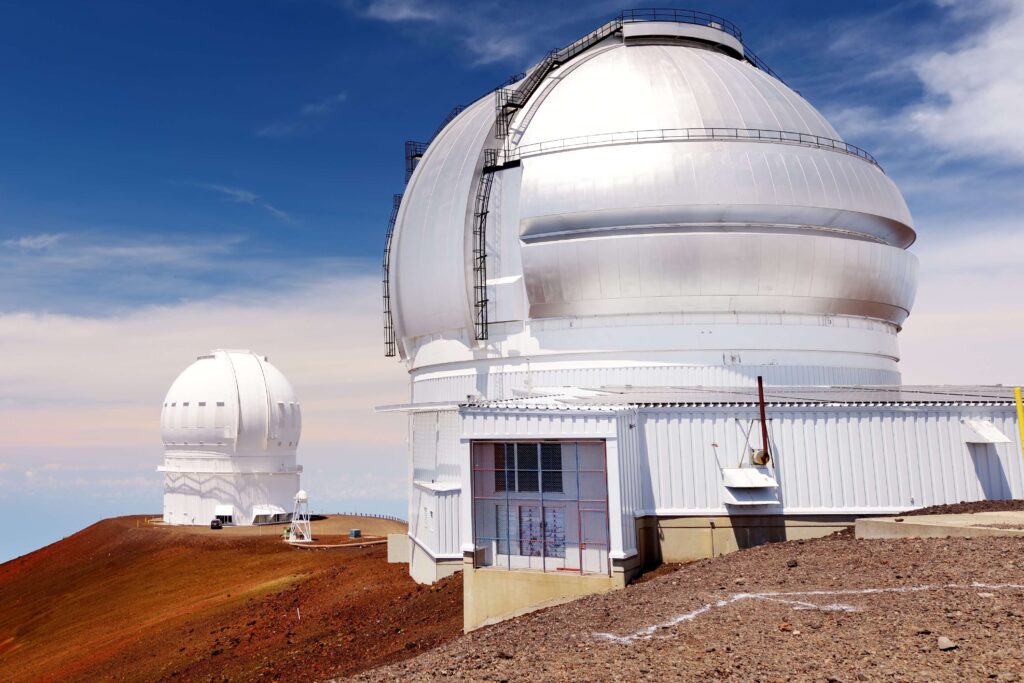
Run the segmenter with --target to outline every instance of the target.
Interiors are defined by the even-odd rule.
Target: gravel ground
[[[357,680],[374,681],[453,679],[503,681],[528,680],[555,681],[583,680],[906,681],[1020,680],[1024,673],[1024,539],[1001,538],[971,539],[858,540],[848,533],[811,541],[778,543],[686,565],[618,591],[589,597],[474,632],[412,659],[358,675]]]
[[[1024,500],[994,500],[986,501],[963,502],[922,508],[906,512],[901,516],[910,516],[969,513],[1001,511],[1024,511]]]

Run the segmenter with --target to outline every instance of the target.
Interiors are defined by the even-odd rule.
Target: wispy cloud
[[[526,11],[519,5],[489,1],[475,2],[470,9],[463,3],[440,0],[372,0],[347,4],[364,17],[396,24],[412,24],[415,28],[415,35],[424,40],[452,42],[467,52],[475,65],[510,63],[520,70],[528,66],[527,61],[537,57],[546,50],[568,42],[565,28],[586,20],[598,21],[609,18],[620,8],[619,3],[600,0],[575,3],[570,8],[563,4],[554,4],[535,6]]]
[[[964,20],[973,20],[980,11],[987,22],[984,30],[967,36],[951,49],[924,56],[915,62],[914,70],[925,90],[924,102],[906,111],[907,126],[957,156],[982,156],[1019,164],[1024,163],[1024,137],[1020,131],[1021,112],[1024,102],[1024,2],[1002,0],[982,0],[964,7],[949,5],[959,18],[970,8],[970,14]]]
[[[287,137],[311,130],[315,127],[315,120],[322,120],[348,100],[348,94],[344,90],[327,98],[306,104],[299,108],[298,113],[290,120],[280,121],[269,124],[255,131],[257,136],[274,138]]]
[[[239,189],[216,184],[204,184],[205,188],[222,194],[236,202],[245,204],[254,205],[260,196],[248,190]]]
[[[329,114],[333,109],[348,99],[347,92],[341,92],[331,97],[317,102],[308,104],[302,107],[301,113],[306,116],[321,116]]]
[[[825,113],[843,135],[869,144],[884,157],[890,152],[898,164],[939,167],[963,159],[1015,165],[1024,164],[1024,137],[1019,135],[1019,111],[1024,105],[1024,44],[1018,38],[1024,30],[1024,4],[1007,0],[978,0],[972,3],[954,3],[943,0],[936,2],[940,16],[926,26],[910,27],[905,35],[906,22],[887,21],[897,5],[874,17],[862,18],[843,29],[828,49],[837,62],[857,65],[857,70],[839,75],[829,73]],[[873,100],[864,96],[875,92]]]
[[[154,300],[170,301],[201,296],[222,287],[224,276],[231,276],[240,284],[252,279],[245,275],[246,259],[237,258],[237,251],[245,241],[244,236],[235,234],[182,236],[174,239],[150,237],[128,237],[105,234],[68,233],[45,248],[0,248],[0,312],[32,310],[55,311],[103,311],[109,315],[143,302]],[[274,273],[274,263],[262,265],[259,269]]]
[[[64,237],[60,234],[42,233],[44,234],[28,235],[3,241],[3,246],[10,249],[33,250],[43,250],[54,246]]]
[[[204,184],[200,186],[223,195],[232,201],[238,203],[262,208],[282,222],[288,225],[295,225],[299,222],[288,213],[263,200],[260,195],[247,190],[216,184]]]
[[[366,5],[365,10],[366,15],[379,20],[398,22],[414,20],[427,21],[439,20],[442,14],[436,7],[432,7],[424,2],[413,0],[373,0]]]
[[[300,128],[300,121],[287,122],[289,123],[278,122],[272,123],[257,129],[256,134],[259,137],[276,138],[281,138],[290,136],[297,132]]]

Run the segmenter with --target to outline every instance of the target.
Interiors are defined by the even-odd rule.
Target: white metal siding
[[[782,503],[780,507],[747,511],[751,514],[770,512],[792,514],[847,514],[889,511],[970,500],[1024,497],[1024,476],[1015,415],[1009,407],[891,407],[827,407],[803,409],[769,410],[769,432]],[[750,446],[759,447],[760,435],[756,409],[732,408],[653,409],[641,410],[643,462],[638,466],[644,511],[648,514],[682,514],[723,513],[721,468],[736,466],[745,456],[745,430],[750,429]],[[962,417],[989,418],[1000,431],[1014,439],[1014,444],[964,444],[962,433]]]
[[[410,533],[419,544],[435,559],[447,559],[461,557],[459,508],[461,496],[459,490],[435,491],[419,486],[413,486],[411,493],[413,515],[410,519]]]
[[[433,481],[436,477],[438,449],[438,412],[422,412],[411,414],[412,428],[412,441],[411,446],[413,466],[413,480],[418,481]]]
[[[644,469],[641,465],[638,414],[634,410],[620,415],[617,420],[618,436],[618,466],[619,478],[618,487],[621,516],[620,524],[622,531],[621,544],[624,558],[635,554],[637,550],[636,529],[634,522],[637,512],[643,508],[643,488],[641,482]],[[609,510],[613,509],[612,501],[609,500]],[[616,524],[614,517],[609,524]]]
[[[437,446],[435,478],[438,481],[461,481],[461,472],[459,462],[459,430],[460,422],[458,412],[454,410],[437,412]]]
[[[520,411],[499,412],[493,411],[472,412],[468,409],[462,419],[462,439],[491,439],[495,438],[528,439],[556,438],[560,439],[585,438],[616,438],[615,412],[601,412],[573,411],[561,413],[543,410],[534,412]]]

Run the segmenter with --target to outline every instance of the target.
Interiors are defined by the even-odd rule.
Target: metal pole
[[[1022,402],[1022,391],[1020,387],[1014,387],[1014,393],[1020,438],[1020,445],[1022,453],[1022,457],[1024,457],[1024,402]]]
[[[759,375],[757,378],[760,416],[761,425],[762,445],[763,451],[769,460],[771,456],[769,449],[768,434],[766,419],[765,403],[763,385],[763,378]]]

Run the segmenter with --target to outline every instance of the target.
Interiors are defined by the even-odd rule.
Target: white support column
[[[619,446],[618,439],[614,437],[608,437],[605,442],[606,452],[607,484],[609,537],[609,556],[612,560],[621,559],[625,556],[623,548],[622,517],[622,503],[620,479]]]
[[[458,461],[460,466],[462,486],[461,493],[460,518],[461,552],[466,552],[475,552],[473,520],[474,493],[472,483],[472,444],[469,438],[460,438],[458,448]]]

